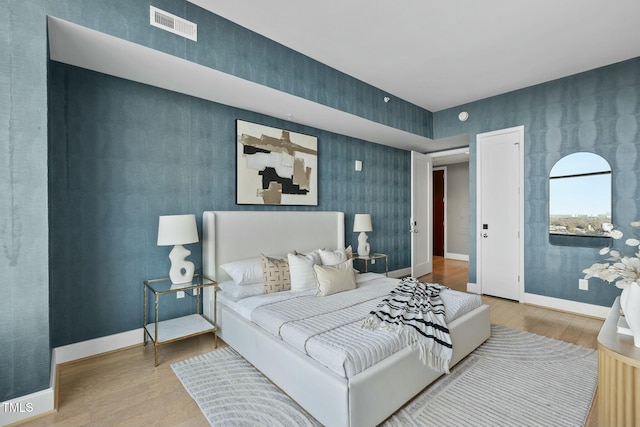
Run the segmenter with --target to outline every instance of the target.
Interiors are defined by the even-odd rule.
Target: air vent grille
[[[197,24],[186,20],[152,6],[150,6],[150,24],[154,26],[184,37],[197,42]]]

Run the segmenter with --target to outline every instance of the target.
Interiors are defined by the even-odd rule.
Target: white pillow
[[[329,249],[319,249],[318,251],[320,255],[322,265],[335,265],[343,262],[353,257],[351,245],[345,248],[333,250]]]
[[[263,283],[248,284],[244,285],[240,285],[236,284],[233,280],[229,280],[218,284],[219,288],[232,299],[237,300],[263,294],[264,292],[264,287]]]
[[[318,251],[314,251],[307,254],[300,254],[294,251],[287,255],[289,266],[292,291],[298,291],[312,289],[316,287],[316,281],[314,269],[313,270],[314,265],[321,263],[320,257]]]
[[[316,265],[313,267],[316,274],[317,282],[317,291],[316,296],[325,296],[344,291],[354,289],[356,288],[355,274],[353,268],[353,260],[350,259],[342,263],[332,266]]]
[[[322,265],[332,266],[333,265],[339,264],[346,261],[347,259],[346,253],[344,249],[329,250],[325,249],[320,249],[319,253],[321,260]]]
[[[263,275],[262,262],[260,257],[251,258],[225,263],[220,266],[233,280],[236,284],[240,285],[260,283],[263,283]]]

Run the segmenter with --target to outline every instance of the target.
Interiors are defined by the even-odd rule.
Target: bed
[[[220,337],[284,391],[325,426],[373,426],[379,424],[442,374],[427,368],[419,359],[417,350],[406,346],[370,366],[361,367],[345,375],[303,353],[251,321],[227,301],[221,292],[216,308],[213,292],[209,288],[204,295],[204,315],[210,318],[216,317]],[[230,279],[229,275],[219,266],[229,262],[259,256],[263,254],[283,255],[293,250],[303,253],[320,248],[344,248],[345,238],[344,216],[343,212],[293,211],[208,211],[203,213],[203,273],[221,283]],[[454,349],[451,366],[457,363],[486,340],[490,334],[489,308],[481,304],[448,324]],[[382,279],[363,275],[361,281]]]

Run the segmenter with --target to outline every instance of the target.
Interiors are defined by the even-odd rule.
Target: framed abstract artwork
[[[237,152],[236,173],[236,203],[255,205],[295,205],[318,206],[318,172],[317,137],[275,128],[236,119]]]

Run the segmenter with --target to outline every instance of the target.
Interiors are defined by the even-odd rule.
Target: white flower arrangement
[[[586,279],[593,277],[599,278],[610,283],[616,282],[615,286],[621,289],[625,288],[636,281],[640,280],[640,241],[636,238],[627,238],[624,243],[627,247],[632,248],[636,251],[635,256],[628,256],[619,250],[613,249],[613,244],[600,250],[599,254],[603,256],[607,255],[609,256],[604,263],[595,263],[589,268],[583,270]],[[624,233],[609,223],[602,224],[603,230],[614,240],[620,240],[624,237]],[[637,236],[637,231],[640,227],[640,221],[635,221],[630,224],[634,233]]]

